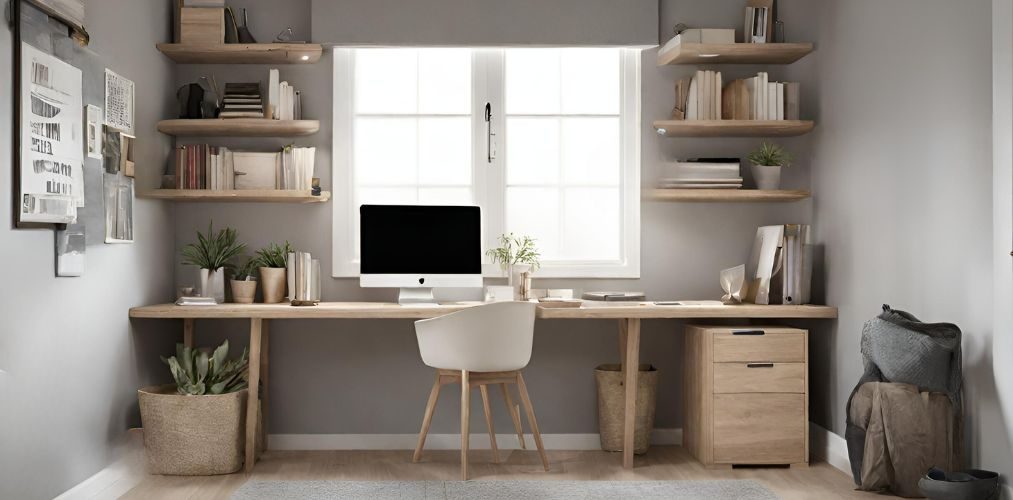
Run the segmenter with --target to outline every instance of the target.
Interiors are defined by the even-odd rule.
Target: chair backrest
[[[418,321],[415,325],[421,356],[425,364],[435,368],[481,372],[511,371],[523,369],[530,362],[536,305],[528,302],[504,302],[477,306],[436,318]]]

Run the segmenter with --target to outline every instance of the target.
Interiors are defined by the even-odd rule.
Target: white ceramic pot
[[[225,303],[225,276],[224,267],[213,271],[206,269],[200,269],[201,296],[214,298],[217,303]]]
[[[758,190],[776,190],[780,188],[782,166],[764,166],[752,164],[752,174]]]

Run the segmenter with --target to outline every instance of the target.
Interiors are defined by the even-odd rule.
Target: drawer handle
[[[731,335],[757,336],[761,336],[765,335],[765,331],[761,330],[733,330]]]
[[[746,368],[773,368],[775,364],[771,363],[748,363]]]

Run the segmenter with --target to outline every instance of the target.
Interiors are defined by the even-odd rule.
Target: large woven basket
[[[246,389],[232,393],[219,395],[188,396],[177,394],[175,385],[142,388],[138,394],[143,430],[144,441],[149,473],[172,475],[213,475],[234,473],[242,467],[244,458],[245,410],[248,393]]]
[[[619,364],[605,364],[597,367],[595,373],[598,395],[598,411],[601,447],[606,451],[623,451],[623,445],[625,404],[625,389],[623,373]],[[639,367],[635,412],[635,427],[634,454],[642,454],[647,452],[651,433],[654,425],[658,376],[658,372],[652,365],[644,364]]]

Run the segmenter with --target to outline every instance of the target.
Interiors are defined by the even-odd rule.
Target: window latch
[[[485,103],[484,119],[487,127],[487,163],[491,164],[496,157],[495,144],[494,138],[496,134],[493,132],[492,125],[492,118],[491,103]]]

